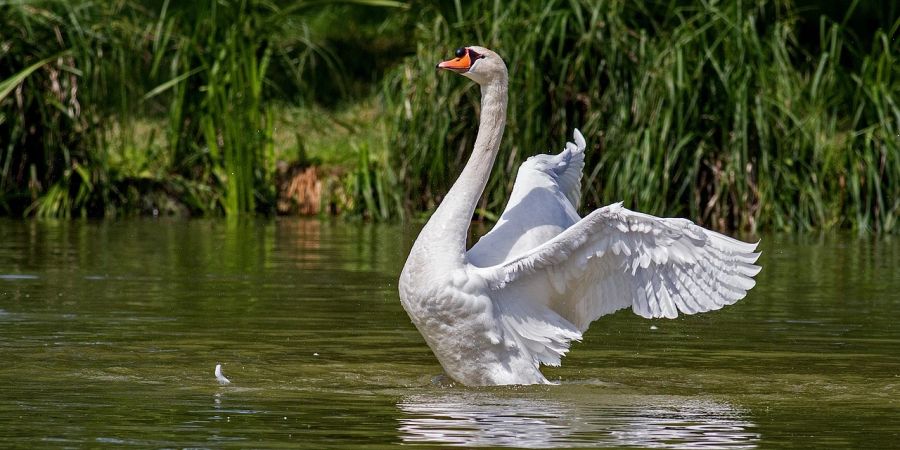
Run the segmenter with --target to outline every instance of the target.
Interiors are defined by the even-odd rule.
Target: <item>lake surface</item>
[[[3,447],[87,447],[312,448],[375,447],[399,444],[540,447],[759,448],[896,448],[900,432],[900,238],[763,236],[759,285],[741,302],[724,310],[672,320],[644,320],[625,310],[597,321],[558,367],[544,371],[558,386],[468,388],[432,382],[442,370],[398,303],[395,281],[417,230],[415,226],[350,225],[317,220],[140,220],[112,222],[0,222],[0,441]],[[219,363],[232,384],[219,386],[212,371]]]

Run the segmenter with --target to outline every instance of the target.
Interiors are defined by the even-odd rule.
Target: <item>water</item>
[[[852,448],[897,446],[900,428],[900,240],[887,238],[765,236],[760,281],[747,299],[725,310],[674,320],[644,320],[626,311],[600,319],[564,360],[563,367],[544,370],[559,386],[468,388],[432,382],[441,369],[399,305],[395,281],[415,232],[414,227],[345,224],[302,220],[252,221],[191,221],[139,220],[115,222],[0,222],[0,441],[4,447],[65,447],[336,448],[400,444],[540,447],[771,448]],[[220,386],[212,372],[219,362],[233,384]]]

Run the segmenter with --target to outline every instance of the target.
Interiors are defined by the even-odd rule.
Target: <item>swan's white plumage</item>
[[[548,291],[542,286],[554,286],[550,299],[537,299],[524,295],[512,301],[544,304],[549,309],[565,318],[581,332],[600,316],[630,306],[635,313],[648,318],[675,318],[679,313],[692,314],[721,308],[743,298],[755,284],[753,278],[761,269],[754,264],[760,254],[754,252],[757,244],[748,244],[702,228],[684,219],[659,218],[631,211],[616,203],[595,211],[553,238],[528,252],[494,266],[481,268],[481,274],[494,292],[501,292],[516,284],[528,285],[534,291]]]
[[[568,143],[563,151],[556,155],[540,155],[532,156],[520,166],[508,204],[494,228],[484,236],[467,253],[469,261],[476,266],[494,265],[534,248],[547,241],[575,223],[580,219],[575,208],[580,198],[580,188],[586,143],[580,132],[575,129],[575,139],[578,144]]]
[[[498,55],[480,47],[469,47],[482,56],[465,75],[482,85],[483,105],[478,138],[469,163],[415,243],[400,278],[400,296],[403,305],[450,377],[469,385],[548,383],[539,370],[540,365],[559,365],[573,340],[578,340],[594,319],[630,306],[638,316],[670,318],[718,309],[742,299],[755,283],[753,278],[758,272],[756,246],[702,228],[685,219],[660,218],[628,210],[618,203],[601,208],[582,218],[577,213],[586,142],[579,130],[559,154],[533,156],[521,165],[507,207],[492,230],[466,252],[465,243],[469,220],[489,175],[505,124],[506,94],[506,69]]]

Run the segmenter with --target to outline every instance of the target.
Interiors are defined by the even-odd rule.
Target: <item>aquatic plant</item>
[[[510,67],[511,89],[509,124],[497,166],[481,205],[481,215],[488,218],[501,209],[520,162],[535,152],[557,150],[576,125],[587,135],[589,146],[584,191],[586,210],[621,199],[629,206],[658,215],[686,216],[712,227],[781,230],[848,227],[864,230],[894,231],[900,203],[900,38],[900,18],[875,32],[865,46],[842,24],[821,15],[814,43],[798,41],[799,15],[791,1],[668,2],[516,1],[503,2],[484,0],[428,9],[417,27],[417,54],[398,67],[382,89],[395,143],[388,148],[408,211],[431,210],[460,169],[472,144],[477,92],[465,81],[433,75],[433,63],[446,58],[456,46],[476,43],[501,50]]]
[[[411,8],[376,14],[360,5],[400,6],[388,0],[356,0],[336,4],[310,1],[231,0],[188,2],[121,0],[0,0],[0,214],[51,216],[108,216],[126,213],[238,214],[273,211],[275,157],[313,144],[343,155],[340,179],[325,182],[340,187],[340,211],[377,220],[428,214],[457,175],[472,145],[477,93],[464,81],[433,74],[433,65],[461,45],[478,43],[500,50],[510,66],[513,93],[509,127],[495,172],[477,214],[490,220],[502,207],[519,163],[534,152],[556,150],[578,125],[589,139],[584,209],[619,200],[653,214],[687,216],[711,227],[780,230],[850,228],[883,232],[896,231],[900,199],[900,47],[897,3],[857,1],[838,7],[805,0],[595,2],[586,0],[413,2]],[[275,128],[286,110],[306,107],[312,116],[341,103],[372,103],[371,91],[377,91],[383,108],[345,108],[363,114],[327,145],[307,137],[302,129],[288,134]]]
[[[313,36],[308,23],[316,6],[322,15],[332,12],[318,2],[245,0],[185,2],[120,0],[115,2],[28,0],[0,3],[0,83],[0,211],[48,216],[113,215],[122,207],[156,212],[165,205],[195,213],[237,214],[272,211],[275,203],[273,110],[279,102],[315,100],[319,87],[328,92],[340,91],[344,80],[339,59]],[[399,2],[384,0],[357,0],[344,3],[360,6],[399,6]]]

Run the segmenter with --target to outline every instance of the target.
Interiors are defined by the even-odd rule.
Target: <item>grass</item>
[[[0,87],[0,213],[45,216],[112,216],[135,211],[233,215],[273,212],[275,200],[275,115],[292,103],[314,104],[321,96],[349,90],[355,79],[341,76],[343,64],[325,43],[344,9],[352,5],[359,16],[370,8],[397,7],[397,2],[382,0],[356,0],[323,7],[319,2],[247,0],[206,0],[194,2],[119,0],[112,2],[45,0],[0,1]],[[157,124],[150,141],[143,140],[141,125]],[[312,30],[309,23],[318,23],[321,30]]]
[[[425,14],[417,29],[417,53],[391,75],[383,90],[391,119],[392,161],[404,190],[405,210],[430,210],[459,172],[472,145],[479,97],[476,87],[467,80],[433,73],[433,63],[449,56],[455,46],[478,43],[500,51],[510,67],[511,85],[510,119],[499,158],[481,206],[484,211],[499,212],[512,185],[517,164],[533,153],[559,150],[573,127],[580,127],[589,141],[584,192],[587,209],[622,199],[631,207],[659,215],[686,216],[718,229],[793,230],[847,228],[881,232],[895,230],[900,197],[900,19],[873,33],[870,42],[861,42],[853,32],[825,16],[818,17],[818,39],[812,45],[798,41],[799,13],[790,1],[694,2],[487,1],[483,0]]]
[[[318,2],[245,0],[168,1],[0,0],[0,187],[0,214],[45,216],[111,216],[136,213],[225,214],[272,213],[277,160],[333,167],[326,191],[341,212],[381,221],[428,214],[457,176],[473,144],[479,97],[475,84],[433,68],[459,45],[481,44],[501,52],[510,67],[512,92],[507,133],[478,214],[493,218],[504,206],[519,163],[532,154],[559,150],[574,126],[581,128],[590,143],[584,181],[585,210],[618,200],[651,214],[683,216],[718,229],[774,230],[853,229],[863,232],[896,232],[900,196],[900,18],[892,2],[856,1],[839,8],[802,0],[654,1],[520,0],[398,4],[390,1],[350,1],[322,6]]]

